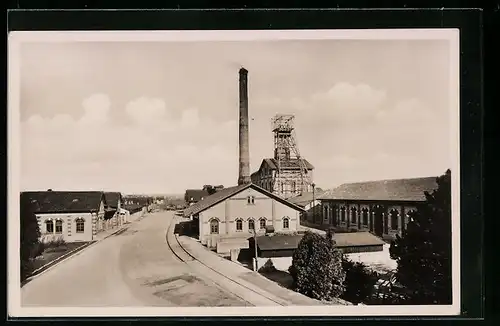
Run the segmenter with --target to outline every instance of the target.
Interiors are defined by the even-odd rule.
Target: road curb
[[[21,282],[21,287],[32,281],[45,273],[49,271],[61,263],[68,260],[73,257],[76,257],[87,249],[94,246],[99,243],[121,231],[122,232],[126,231],[130,227],[130,223],[128,225],[113,232],[98,240],[94,240],[83,246],[75,249],[40,267],[31,274],[33,275],[29,277],[23,282]],[[38,271],[41,271],[35,274],[33,274]]]

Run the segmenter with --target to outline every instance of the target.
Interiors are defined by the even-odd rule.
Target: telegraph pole
[[[256,231],[255,226],[255,224],[253,229],[254,237],[254,251],[255,267],[255,271],[258,271],[258,263],[257,256],[258,258],[257,235]]]

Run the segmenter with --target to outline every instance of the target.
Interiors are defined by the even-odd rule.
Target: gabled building
[[[105,217],[106,200],[103,192],[93,191],[39,191],[35,192],[22,192],[21,197],[27,197],[37,218],[41,233],[42,241],[48,241],[53,239],[60,238],[67,242],[89,241],[93,240],[102,227]],[[27,198],[22,198],[21,203]]]
[[[305,212],[301,215],[301,221],[312,221],[315,215],[320,216],[322,211],[321,208],[321,202],[319,199],[324,192],[321,190],[319,191],[315,191],[315,193],[311,192],[303,193],[301,195],[289,198],[287,199],[292,203],[304,209]]]
[[[224,189],[223,185],[211,186],[213,185],[204,185],[202,189],[190,189],[186,190],[184,198],[186,205],[189,206],[194,204],[216,192],[220,191],[220,190]]]
[[[246,242],[244,246],[248,247],[248,239],[256,230],[257,234],[264,234],[271,229],[275,232],[292,232],[297,231],[300,224],[300,215],[304,210],[298,206],[256,185],[250,183],[223,189],[201,200],[184,211],[184,215],[193,219],[194,223],[198,226],[199,236],[201,243],[211,248],[216,248],[218,243],[222,240],[230,238],[243,238]]]
[[[262,162],[258,170],[251,175],[252,184],[253,183],[266,190],[284,198],[288,198],[300,195],[305,192],[312,192],[312,183],[314,166],[305,159],[291,159],[289,158],[278,161],[278,158],[265,158]]]
[[[326,192],[318,198],[322,203],[322,225],[361,231],[369,231],[382,238],[392,239],[397,234],[401,234],[408,222],[410,212],[417,209],[418,205],[426,201],[425,192],[431,192],[437,188],[436,176],[419,178],[384,180],[344,184]]]
[[[114,225],[120,225],[125,222],[125,217],[128,213],[122,208],[123,198],[121,192],[105,192],[104,195],[106,199],[106,219],[111,219]]]

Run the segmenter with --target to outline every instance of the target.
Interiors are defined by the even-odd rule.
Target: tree
[[[20,245],[21,277],[21,281],[23,281],[29,276],[32,271],[32,260],[38,251],[40,244],[39,240],[40,238],[40,231],[37,219],[30,200],[26,194],[21,194],[20,207]]]
[[[293,255],[292,262],[289,271],[293,279],[293,286],[296,291],[315,299],[322,300],[331,300],[335,298],[339,298],[345,290],[344,285],[345,273],[342,267],[342,253],[335,247],[335,243],[329,237],[310,232],[305,233]]]
[[[426,200],[410,217],[406,230],[391,243],[390,252],[391,258],[396,260],[398,265],[396,273],[396,279],[406,290],[406,304],[451,304],[451,290],[452,286],[451,271],[451,171],[447,170],[445,174],[437,178],[438,188],[431,193],[425,192]]]
[[[376,282],[379,278],[377,273],[368,269],[362,262],[353,262],[344,255],[342,263],[343,268],[346,274],[345,283],[345,291],[342,296],[342,299],[356,304],[364,302],[371,297],[374,291]]]

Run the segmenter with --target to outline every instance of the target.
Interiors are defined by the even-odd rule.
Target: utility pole
[[[257,259],[258,255],[257,238],[257,233],[254,225],[253,231],[254,237],[254,251],[255,267],[255,271],[258,271],[258,261]]]

